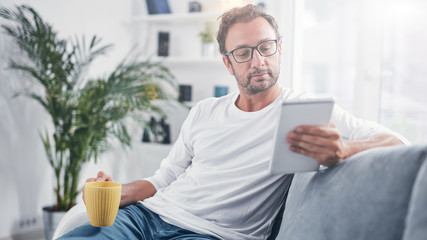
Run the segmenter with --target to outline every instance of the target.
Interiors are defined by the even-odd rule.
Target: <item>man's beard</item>
[[[275,75],[272,70],[264,68],[258,68],[256,69],[251,71],[246,77],[242,76],[235,75],[235,77],[238,83],[246,94],[250,95],[254,95],[267,90],[273,86],[274,86],[278,79],[279,72],[278,71]],[[267,77],[262,79],[256,80],[251,80],[251,79],[254,75],[258,75],[260,74],[266,74],[269,76]],[[254,84],[258,82],[259,82],[262,81],[262,84]],[[235,72],[233,68],[234,73],[236,73],[236,70]]]

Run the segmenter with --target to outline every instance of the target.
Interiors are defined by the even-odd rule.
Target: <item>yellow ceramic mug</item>
[[[84,195],[87,212],[90,222],[92,226],[100,227],[111,226],[114,222],[119,208],[121,196],[121,184],[114,182],[99,181],[97,182],[89,182],[85,184],[84,189]]]

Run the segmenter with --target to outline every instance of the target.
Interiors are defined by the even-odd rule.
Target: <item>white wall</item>
[[[43,111],[41,107],[26,98],[16,98],[12,99],[13,93],[20,90],[24,87],[28,87],[30,84],[24,82],[23,76],[9,71],[5,71],[7,61],[5,57],[9,56],[14,50],[10,48],[11,42],[0,35],[0,69],[0,171],[0,181],[3,187],[0,197],[0,212],[2,213],[0,219],[0,237],[4,237],[9,235],[13,232],[17,232],[21,220],[26,219],[39,218],[41,206],[53,201],[51,172],[49,172],[48,162],[44,158],[44,154],[43,147],[38,136],[38,131],[42,129],[44,122],[48,121],[48,117]]]

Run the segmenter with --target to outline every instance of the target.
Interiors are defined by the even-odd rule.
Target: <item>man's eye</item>
[[[263,46],[263,47],[259,49],[263,52],[269,51],[271,48],[270,46]]]
[[[250,54],[250,50],[243,50],[239,51],[236,51],[235,54],[240,57],[242,57],[249,56]]]

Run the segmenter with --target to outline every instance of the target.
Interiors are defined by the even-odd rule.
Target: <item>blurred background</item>
[[[208,30],[215,32],[218,18],[224,10],[250,3],[261,5],[278,20],[284,46],[280,82],[283,86],[314,93],[319,96],[334,96],[340,106],[359,117],[379,122],[404,136],[414,144],[427,144],[427,46],[427,14],[427,0],[322,0],[261,0],[168,0],[168,9],[160,9],[158,13],[151,12],[147,5],[151,0],[26,0],[0,0],[0,6],[10,8],[25,3],[36,9],[43,18],[52,25],[62,38],[96,34],[105,43],[115,44],[111,52],[93,63],[88,73],[91,77],[104,76],[116,66],[122,58],[132,53],[139,53],[141,58],[159,61],[169,68],[180,86],[180,101],[189,107],[201,99],[219,96],[237,89],[234,78],[230,75],[223,64],[215,43],[209,47],[209,39],[200,36]],[[0,181],[2,185],[0,197],[0,239],[43,239],[42,207],[55,202],[53,173],[48,163],[39,135],[49,124],[50,118],[39,105],[25,97],[13,98],[14,93],[33,86],[29,77],[8,68],[9,59],[21,51],[2,30],[0,34]],[[84,165],[81,175],[81,186],[85,178],[92,177],[101,169],[111,174],[116,181],[124,183],[152,175],[171,147],[170,143],[142,142],[144,127],[133,122],[128,122],[132,135],[132,149],[125,149],[118,145],[102,155],[97,163],[90,162]],[[188,112],[188,107],[167,109],[172,144],[177,137],[180,127]],[[6,22],[0,19],[0,25]]]

